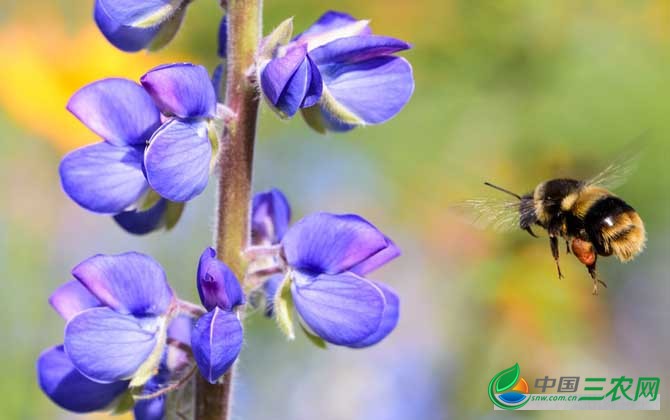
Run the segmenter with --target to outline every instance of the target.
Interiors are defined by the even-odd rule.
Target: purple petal
[[[336,106],[345,110],[352,114],[366,124],[377,124],[387,121],[398,113],[410,99],[414,89],[414,83],[411,66],[404,58],[389,56],[383,56],[352,64],[332,64],[319,66],[324,83],[330,94],[336,102]]]
[[[159,26],[142,29],[121,25],[110,17],[100,5],[100,0],[96,0],[94,7],[94,18],[98,27],[108,41],[121,50],[128,52],[133,52],[141,50],[148,46],[159,30]]]
[[[122,147],[103,142],[77,149],[67,154],[61,162],[59,169],[62,187],[71,199],[88,210],[99,213],[119,213],[135,203],[148,188],[148,184],[142,170],[143,153],[140,149],[128,146]]]
[[[358,348],[368,347],[378,343],[391,333],[397,324],[399,317],[399,299],[396,293],[386,285],[378,282],[372,281],[384,294],[385,302],[383,317],[378,329],[372,334],[359,342],[349,345],[349,347]]]
[[[354,215],[338,215],[327,213],[315,213],[304,218],[291,227],[282,240],[283,248],[289,265],[300,270],[316,273],[336,274],[346,271],[369,258],[387,246],[386,237],[371,224],[361,217]]]
[[[213,117],[216,109],[216,95],[208,72],[203,66],[185,63],[158,66],[146,73],[141,79],[141,83],[154,100],[163,113],[170,115],[175,115],[181,118],[200,118]]]
[[[296,276],[291,286],[292,295],[295,306],[303,322],[317,335],[326,341],[338,345],[353,345],[363,340],[377,331],[382,321],[385,304],[383,294],[378,288],[369,281],[351,274],[334,275],[321,275],[315,278],[311,278],[301,275]]]
[[[276,188],[272,188],[271,190],[254,195],[252,203],[252,215],[251,228],[252,244],[256,245],[271,244],[276,244],[282,239],[288,228],[291,216],[291,211],[288,201],[283,193]]]
[[[168,327],[167,336],[182,343],[189,344],[191,341],[191,333],[194,323],[193,319],[189,316],[185,315],[179,315],[173,318]]]
[[[323,87],[323,82],[319,71],[317,66],[308,55],[307,57],[307,61],[309,65],[309,69],[310,73],[309,76],[307,89],[302,102],[300,106],[304,108],[313,106],[318,102],[322,95]]]
[[[333,63],[351,63],[363,61],[380,56],[388,55],[411,48],[410,44],[394,38],[382,36],[369,35],[341,38],[324,45],[309,52],[309,55],[317,65]]]
[[[142,235],[153,231],[161,227],[164,221],[163,217],[167,208],[168,201],[164,199],[161,199],[150,208],[143,211],[135,210],[125,211],[114,216],[114,220],[126,231],[133,234]]]
[[[207,124],[203,121],[183,121],[172,119],[164,124],[153,136],[145,153],[144,161],[147,178],[151,187],[163,197],[175,202],[185,202],[200,194],[205,188],[208,181],[212,148],[207,132]]]
[[[350,268],[350,271],[361,276],[363,276],[377,269],[401,255],[401,251],[393,241],[392,241],[386,236],[387,246],[363,261]]]
[[[272,317],[274,310],[274,301],[278,288],[286,276],[282,273],[270,276],[263,284],[263,291],[265,299],[265,306],[264,313],[266,317]]]
[[[165,365],[169,372],[178,372],[188,365],[192,365],[192,360],[190,347],[192,332],[196,321],[191,315],[179,314],[172,319],[168,325],[167,334],[168,339],[184,344],[184,346],[167,346],[161,366]],[[173,375],[169,374],[166,379],[169,380]],[[156,379],[155,375],[149,382],[150,383]]]
[[[165,274],[159,264],[149,256],[133,252],[115,255],[97,255],[87,259],[75,267],[72,271],[73,276],[84,284],[88,290],[107,306],[122,314],[133,314],[138,316],[159,315],[166,313],[173,299],[173,294],[167,282]]]
[[[306,56],[300,65],[293,74],[285,86],[275,106],[288,117],[292,117],[306,100],[313,103],[313,95],[308,98],[307,95],[312,83],[312,69],[311,62]],[[314,70],[318,73],[318,69]],[[318,93],[320,97],[321,92]]]
[[[204,315],[197,321],[193,331],[191,346],[193,350],[193,354],[202,376],[212,384],[227,371],[235,361],[241,349],[243,340],[243,332],[241,324],[235,313],[224,311],[218,307]]]
[[[66,108],[91,130],[110,143],[121,146],[128,145],[144,145],[160,124],[160,112],[144,89],[136,83],[129,80],[117,78],[111,78],[98,81],[85,86],[76,92],[70,99]]]
[[[47,349],[39,357],[37,363],[37,372],[39,385],[43,392],[56,404],[64,409],[78,413],[85,413],[104,409],[126,390],[128,385],[128,381],[121,381],[104,384],[92,381],[77,371],[66,354],[62,345]]]
[[[71,280],[58,288],[49,298],[49,302],[56,312],[68,322],[76,314],[90,308],[102,306],[102,303],[92,294],[78,280]]]
[[[229,312],[235,307],[244,303],[244,295],[239,282],[235,275],[226,264],[216,258],[216,251],[211,248],[206,248],[200,257],[197,274],[197,288],[202,303],[208,311],[213,310],[216,306]]]
[[[318,45],[343,37],[349,36],[370,34],[371,30],[365,21],[361,21],[345,13],[333,11],[329,11],[325,13],[313,24],[305,31],[294,38],[294,41],[303,42],[309,42]]]
[[[279,102],[284,91],[287,85],[295,73],[305,60],[306,54],[306,47],[302,46],[289,49],[287,53],[282,57],[271,60],[261,71],[261,85],[263,92],[270,102],[276,106]]]
[[[75,367],[88,378],[101,382],[112,382],[131,378],[135,373],[155,350],[160,326],[158,318],[150,317],[139,319],[132,316],[118,313],[108,307],[89,309],[74,316],[66,325],[64,345],[67,354]]]
[[[145,400],[147,399],[137,401],[133,409],[134,419],[137,420],[165,420],[165,396],[162,395],[152,399]]]
[[[168,19],[182,6],[183,0],[144,0],[140,1],[134,0],[96,0],[101,8],[115,21],[120,25],[132,27],[150,27],[158,25]]]

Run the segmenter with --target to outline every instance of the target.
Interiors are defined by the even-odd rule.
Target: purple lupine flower
[[[144,254],[134,253],[115,255],[97,255],[86,260],[75,267],[71,273],[83,286],[101,302],[102,306],[88,309],[78,313],[68,320],[65,330],[64,344],[65,350],[74,366],[88,378],[101,382],[111,382],[130,379],[132,387],[144,384],[158,365],[164,349],[168,325],[176,310],[175,297],[166,280],[165,274],[157,262]],[[59,296],[54,296],[53,302],[59,302]]]
[[[275,301],[285,287],[290,286],[291,298],[303,325],[309,332],[332,344],[358,348],[373,345],[385,338],[396,326],[399,315],[399,298],[389,287],[364,276],[398,256],[401,252],[392,241],[366,220],[356,215],[337,215],[326,213],[316,213],[304,218],[291,227],[281,241],[284,256],[289,269],[286,279],[290,284],[277,285],[278,276],[270,277],[275,282],[269,287],[275,289]]]
[[[227,311],[232,311],[234,307],[244,304],[245,299],[240,285],[235,275],[228,266],[216,258],[216,252],[213,248],[207,247],[201,255],[197,271],[197,287],[200,299],[204,307],[209,311],[213,310],[216,306]]]
[[[235,310],[237,306],[244,304],[245,300],[241,287],[235,275],[224,263],[217,259],[215,250],[207,247],[201,256],[197,273],[197,286],[201,301],[208,311],[196,321],[191,338],[191,344],[193,355],[202,376],[210,382],[215,383],[233,364],[241,350],[243,339],[243,332],[241,323]]]
[[[278,244],[286,232],[288,228],[291,216],[291,210],[288,201],[283,193],[275,187],[267,191],[255,194],[252,201],[251,232],[251,239],[252,245],[269,245]]]
[[[101,80],[85,86],[73,95],[66,108],[102,139],[102,142],[80,148],[64,156],[59,168],[62,185],[66,193],[79,205],[93,212],[115,215],[115,220],[130,233],[143,234],[163,226],[170,227],[175,223],[185,202],[200,194],[207,185],[212,155],[212,147],[207,128],[215,115],[216,97],[205,67],[186,63],[158,66],[141,77],[141,86],[130,80],[115,78]]]
[[[143,49],[156,50],[161,48],[172,40],[179,28],[184,17],[187,6],[192,0],[145,0],[141,1],[129,0],[95,0],[94,11],[94,18],[97,25],[108,41],[121,50],[129,52],[135,52]]]
[[[257,66],[262,90],[269,104],[283,116],[290,117],[302,108],[304,118],[310,126],[320,132],[330,131],[346,131],[360,125],[370,125],[382,123],[396,115],[409,100],[414,90],[414,83],[411,65],[405,59],[392,54],[410,48],[409,43],[389,37],[373,35],[367,20],[358,20],[344,13],[329,11],[320,17],[310,28],[288,42],[292,30],[290,21],[285,22],[266,38],[261,46],[261,57]]]
[[[65,344],[46,349],[38,359],[37,370],[40,387],[51,400],[64,409],[78,413],[112,409],[111,404],[131,386],[145,385],[145,392],[168,382],[169,371],[174,367],[167,364],[164,350],[166,336],[182,341],[190,342],[190,321],[182,316],[174,317],[174,296],[158,263],[144,254],[127,253],[113,256],[97,255],[79,264],[72,272],[77,280],[69,281],[57,289],[49,299],[51,305],[67,322],[65,333]],[[136,419],[146,420],[159,418],[148,414],[162,411],[163,399],[152,399],[136,404]],[[157,367],[158,375],[153,375]]]

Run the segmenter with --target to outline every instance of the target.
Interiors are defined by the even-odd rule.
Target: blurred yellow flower
[[[13,21],[0,28],[0,50],[6,58],[0,68],[0,108],[20,127],[48,141],[61,151],[67,151],[79,146],[97,141],[97,137],[65,109],[69,97],[83,85],[105,77],[124,77],[136,80],[151,67],[167,62],[188,61],[184,56],[170,52],[127,54],[116,49],[105,40],[93,23],[88,23],[74,31],[66,30],[62,17],[55,14],[43,14],[47,18],[33,17]]]
[[[131,411],[121,415],[115,415],[108,413],[93,413],[86,416],[85,418],[91,420],[133,420],[134,417]]]

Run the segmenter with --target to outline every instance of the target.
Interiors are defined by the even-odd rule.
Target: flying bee
[[[554,179],[540,183],[532,192],[520,195],[486,181],[486,185],[514,197],[515,201],[471,200],[466,203],[479,213],[481,221],[498,228],[516,227],[527,231],[531,236],[537,237],[531,227],[538,226],[547,231],[552,255],[555,261],[559,278],[563,278],[559,262],[559,237],[565,241],[567,254],[571,251],[588,270],[593,282],[593,294],[598,295],[598,285],[608,286],[598,276],[596,265],[598,256],[604,257],[614,255],[620,262],[628,262],[644,250],[646,238],[645,228],[641,218],[634,208],[610,191],[622,184],[631,168],[632,159],[619,164],[612,164],[599,174],[588,180],[579,180],[566,178]]]

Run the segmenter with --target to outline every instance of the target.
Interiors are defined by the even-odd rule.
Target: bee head
[[[528,232],[532,237],[538,237],[534,233],[530,227],[538,222],[538,220],[535,209],[535,205],[533,196],[534,195],[530,193],[520,197],[519,216],[519,222],[520,228]]]
[[[532,237],[537,237],[530,227],[538,221],[535,211],[534,202],[532,193],[521,196],[511,191],[485,181],[484,184],[499,191],[503,192],[520,200],[519,211],[520,215],[519,220],[520,228],[528,232]]]

